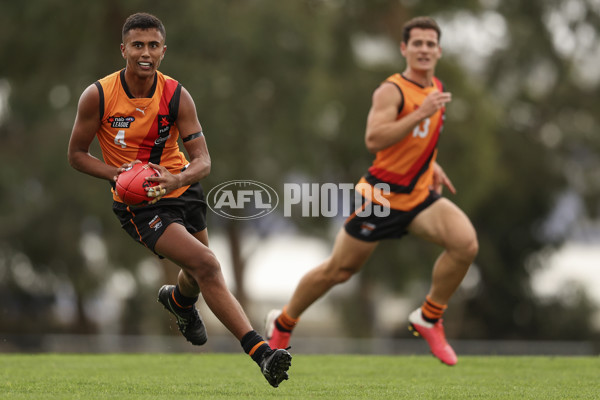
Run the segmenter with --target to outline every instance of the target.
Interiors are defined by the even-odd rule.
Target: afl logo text
[[[279,202],[278,196],[274,189],[267,185],[258,181],[246,180],[235,180],[226,182],[220,184],[210,190],[207,195],[207,203],[210,209],[215,213],[225,218],[240,220],[249,220],[263,217],[274,211]]]

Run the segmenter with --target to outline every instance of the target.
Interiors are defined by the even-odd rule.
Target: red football
[[[145,178],[153,176],[160,176],[159,172],[147,164],[137,163],[134,166],[118,175],[116,183],[116,192],[123,202],[128,205],[142,205],[154,199],[147,196],[146,188],[157,186],[158,182],[148,182]]]

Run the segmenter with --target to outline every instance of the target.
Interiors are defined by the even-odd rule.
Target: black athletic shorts
[[[408,226],[417,215],[441,197],[436,191],[430,191],[429,196],[421,203],[414,208],[408,211],[404,211],[386,208],[389,213],[387,216],[377,216],[373,211],[367,216],[362,216],[355,214],[347,219],[344,227],[347,233],[351,236],[362,241],[373,242],[385,239],[391,239],[400,238],[406,234]],[[362,197],[361,204],[354,204],[353,209],[357,210],[361,209],[368,200]],[[354,202],[354,195],[352,197]]]
[[[178,223],[182,225],[192,234],[199,232],[206,229],[206,218],[207,208],[201,183],[194,183],[179,198],[163,198],[155,204],[137,207],[131,207],[119,202],[113,201],[113,211],[120,220],[122,228],[136,241],[156,253],[154,249],[157,241],[171,223]]]

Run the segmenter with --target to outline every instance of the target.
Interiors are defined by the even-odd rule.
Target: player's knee
[[[461,259],[466,263],[471,264],[474,260],[478,253],[479,248],[479,244],[477,238],[475,234],[464,237],[460,242],[459,241],[456,251]]]
[[[474,260],[478,253],[479,249],[479,245],[478,240],[476,236],[474,236],[470,241],[468,245],[467,246],[467,252],[473,261]]]
[[[336,283],[342,283],[347,281],[355,274],[357,270],[351,267],[343,267],[338,270],[336,278]]]
[[[190,270],[188,272],[192,275],[198,280],[205,282],[209,280],[214,279],[219,277],[221,273],[221,269],[220,264],[216,257],[212,251],[208,250],[203,254],[198,256],[190,266]]]
[[[329,273],[327,275],[332,284],[337,284],[345,282],[349,280],[358,270],[358,268],[350,264],[334,264],[332,261],[329,270],[328,268]]]

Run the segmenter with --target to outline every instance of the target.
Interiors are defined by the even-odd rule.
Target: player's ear
[[[126,59],[125,50],[125,44],[123,43],[121,43],[120,46],[121,53],[123,58]]]
[[[406,48],[406,44],[403,40],[400,44],[400,50],[402,55],[405,56]]]
[[[166,44],[165,46],[164,44],[162,53],[161,57],[161,61],[164,58],[167,48]]]

